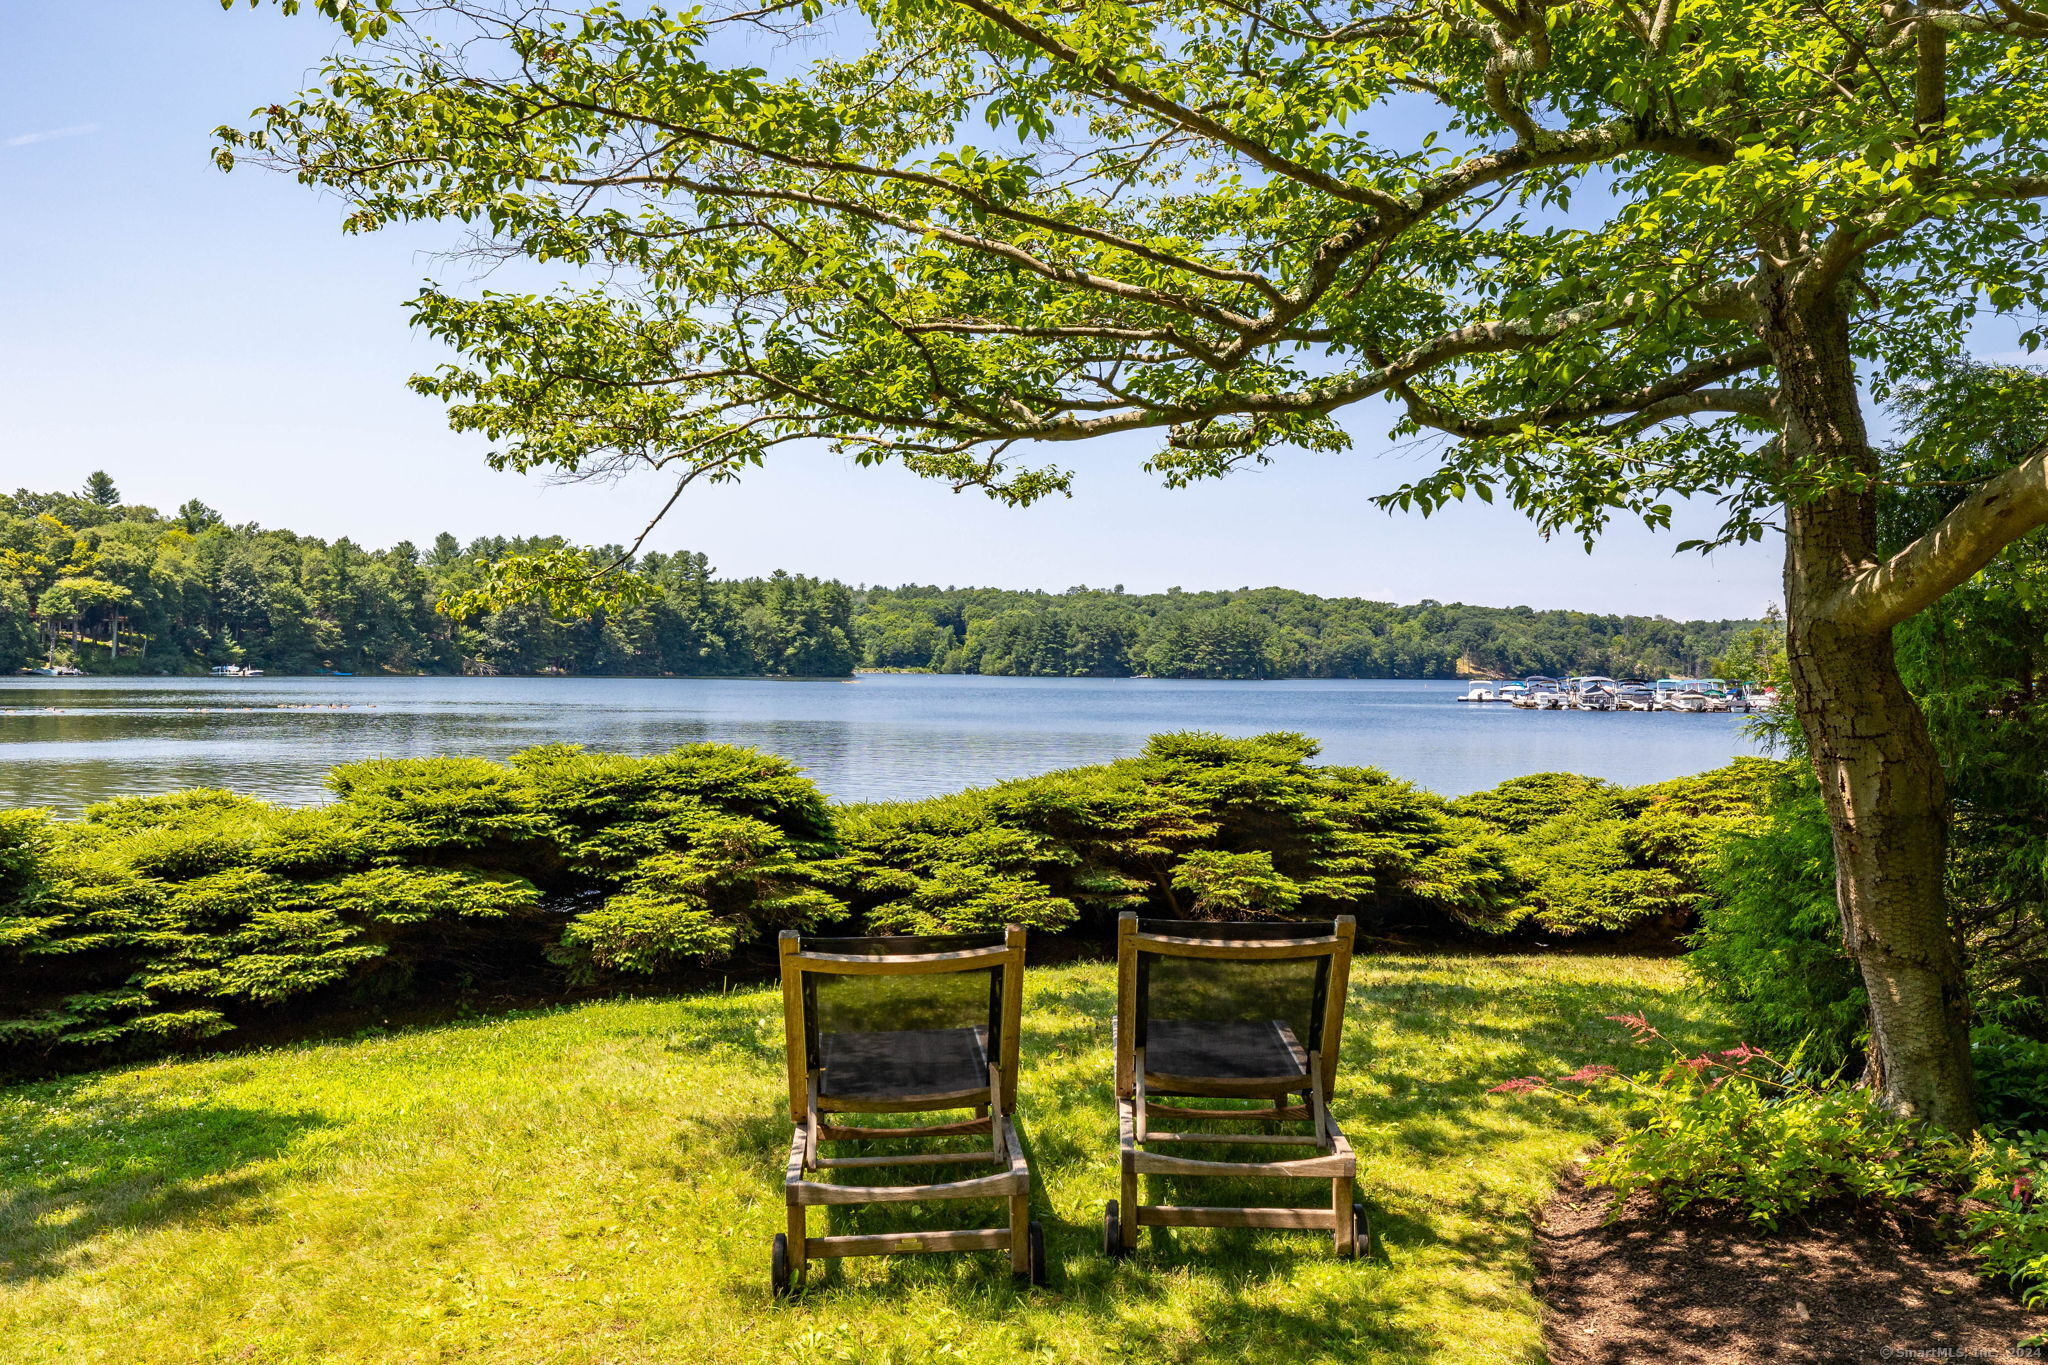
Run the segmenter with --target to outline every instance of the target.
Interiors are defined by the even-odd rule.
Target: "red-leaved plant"
[[[1688,1057],[1641,1014],[1623,1014],[1604,1017],[1629,1029],[1637,1043],[1658,1043],[1671,1052],[1671,1058],[1660,1071],[1630,1076],[1607,1064],[1590,1064],[1554,1079],[1538,1075],[1517,1077],[1490,1087],[1488,1093],[1522,1094],[1545,1089],[1575,1100],[1584,1093],[1562,1090],[1565,1085],[1590,1086],[1609,1079],[1645,1094],[1690,1080],[1703,1083],[1711,1091],[1733,1076],[1788,1092],[1795,1088],[1791,1066],[1744,1042],[1733,1048]],[[1761,1063],[1765,1069],[1751,1070],[1752,1065]]]
[[[1605,1063],[1588,1065],[1554,1078],[1531,1074],[1495,1084],[1489,1093],[1517,1095],[1542,1091],[1578,1103],[1596,1086],[1617,1086],[1629,1092],[1630,1128],[1585,1163],[1589,1182],[1614,1188],[1610,1217],[1618,1216],[1632,1194],[1643,1191],[1672,1211],[1702,1204],[1732,1212],[1769,1227],[1816,1204],[1839,1199],[1880,1206],[1898,1203],[1932,1185],[1956,1191],[1966,1183],[1969,1152],[1960,1142],[1887,1113],[1866,1089],[1833,1079],[1812,1080],[1796,1065],[1748,1044],[1694,1055],[1672,1043],[1640,1013],[1606,1016],[1627,1028],[1638,1043],[1659,1047],[1668,1054],[1659,1066],[1631,1075]]]

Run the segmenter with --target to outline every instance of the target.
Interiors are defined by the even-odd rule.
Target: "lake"
[[[842,800],[913,798],[1135,753],[1154,731],[1204,729],[1239,735],[1294,729],[1323,741],[1323,761],[1379,767],[1450,796],[1533,771],[1567,770],[1634,784],[1706,770],[1757,748],[1743,733],[1744,717],[1722,714],[1542,712],[1456,702],[1464,683],[1373,680],[1241,682],[864,675],[850,681],[697,679],[288,677],[237,679],[0,679],[0,806],[47,805],[69,813],[94,800],[198,785],[221,786],[291,804],[324,800],[322,774],[334,764],[383,755],[471,754],[498,757],[551,741],[645,754],[696,741],[731,742],[783,754],[804,766],[827,793]]]

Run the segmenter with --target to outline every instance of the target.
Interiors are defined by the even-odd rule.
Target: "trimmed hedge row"
[[[349,984],[402,995],[420,967],[461,962],[466,954],[537,953],[572,981],[620,970],[649,972],[678,961],[726,952],[760,922],[805,924],[843,914],[842,902],[816,884],[834,842],[824,799],[791,763],[749,750],[702,744],[652,758],[585,753],[571,745],[530,749],[504,764],[469,758],[378,760],[342,766],[329,776],[333,805],[296,810],[209,788],[106,802],[67,822],[36,810],[0,811],[0,1060],[18,1064],[53,1054],[118,1054],[225,1032],[251,1010]]]
[[[1368,922],[1445,923],[1499,931],[1532,919],[1549,934],[1609,929],[1678,912],[1695,896],[1693,844],[1671,832],[1709,807],[1734,811],[1753,774],[1734,770],[1633,792],[1549,774],[1450,803],[1373,769],[1315,765],[1316,742],[1284,732],[1243,739],[1184,732],[1154,737],[1139,756],[923,801],[833,808],[792,763],[749,749],[706,743],[647,758],[541,746],[500,763],[474,758],[380,759],[334,769],[329,806],[291,809],[211,788],[105,802],[68,821],[37,810],[0,811],[0,1070],[45,1069],[143,1053],[219,1034],[288,1002],[407,998],[441,991],[486,965],[579,986],[717,960],[782,927],[842,926],[850,932],[958,932],[1018,923],[1043,932],[1105,919],[1123,908],[1207,918],[1360,916]]]

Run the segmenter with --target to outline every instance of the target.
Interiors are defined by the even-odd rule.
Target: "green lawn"
[[[1688,1042],[1726,1038],[1672,962],[1619,957],[1361,956],[1354,969],[1339,1112],[1356,1146],[1379,1247],[1366,1263],[1335,1262],[1322,1235],[1187,1229],[1120,1266],[1099,1256],[1100,1209],[1116,1185],[1108,1041],[1114,970],[1096,964],[1034,970],[1029,977],[1020,1111],[1057,1279],[1053,1289],[1018,1291],[996,1253],[846,1261],[790,1306],[768,1299],[768,1242],[782,1224],[779,1185],[789,1128],[783,1111],[779,998],[772,987],[670,1000],[606,1003],[378,1037],[151,1066],[0,1091],[0,1348],[6,1361],[638,1362],[1267,1361],[1541,1361],[1528,1222],[1556,1169],[1613,1121],[1609,1111],[1482,1093],[1512,1074],[1637,1060],[1601,1015],[1640,1010]]]

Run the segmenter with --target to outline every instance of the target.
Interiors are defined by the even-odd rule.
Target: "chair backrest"
[[[821,1038],[827,1034],[881,1033],[908,1030],[984,1029],[988,1055],[1000,1068],[1003,1108],[1014,1108],[1025,933],[1013,925],[1003,931],[981,934],[851,937],[817,937],[783,930],[779,942],[785,1013],[785,1044],[792,1119],[802,1120],[807,1115],[809,1078],[822,1064]]]
[[[1118,921],[1119,994],[1116,1039],[1116,1083],[1119,1096],[1134,1094],[1136,1051],[1147,1046],[1154,1021],[1212,1024],[1285,1024],[1304,1052],[1315,1059],[1325,1099],[1334,1089],[1355,924],[1350,915],[1323,922],[1226,922],[1142,919],[1126,911]]]

